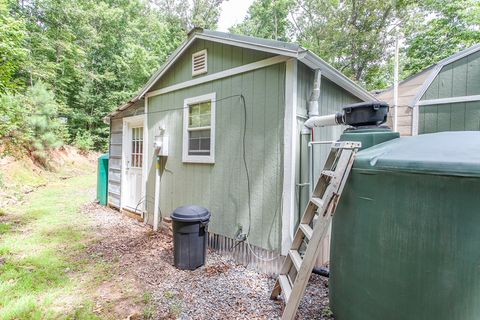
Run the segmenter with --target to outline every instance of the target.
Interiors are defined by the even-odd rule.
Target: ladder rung
[[[284,295],[285,300],[287,303],[289,299],[291,294],[292,288],[288,279],[287,275],[279,275],[278,277],[281,288]]]
[[[323,199],[316,197],[312,197],[311,200],[311,202],[315,204],[318,208],[322,207],[324,203]]]
[[[332,142],[331,148],[334,149],[354,149],[361,148],[361,142],[351,141],[337,141],[333,143]]]
[[[286,303],[282,319],[294,319],[309,279],[311,271],[314,266],[319,249],[331,223],[334,212],[352,167],[355,155],[360,146],[359,142],[335,142],[315,187],[314,192],[305,210],[289,251],[281,269],[280,274],[270,297],[276,298],[282,290]],[[308,242],[302,252],[303,258],[298,250],[303,246],[308,238]],[[294,276],[293,267],[298,271],[293,281],[290,275]],[[313,223],[314,227],[309,227]],[[346,148],[350,150],[342,150]]]
[[[294,265],[297,270],[298,271],[299,271],[303,260],[302,259],[300,255],[297,250],[289,250],[289,254],[292,261]]]
[[[311,238],[313,233],[313,229],[307,224],[301,223],[300,226],[299,226],[303,233],[309,241]]]
[[[320,173],[325,176],[332,177],[332,179],[335,175],[335,171],[329,170],[324,170]]]

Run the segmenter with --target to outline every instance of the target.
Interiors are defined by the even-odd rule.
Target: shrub
[[[94,145],[94,140],[92,134],[88,131],[82,130],[78,130],[76,136],[74,140],[74,145],[79,149],[84,152],[88,151],[93,149]]]
[[[32,136],[32,131],[27,122],[29,117],[30,110],[28,105],[24,106],[24,96],[20,94],[15,95],[1,95],[0,98],[0,152],[1,152],[0,156],[7,154],[16,155],[20,155],[23,153],[19,150],[18,146],[24,147],[28,144]]]

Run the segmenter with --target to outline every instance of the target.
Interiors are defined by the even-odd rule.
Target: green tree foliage
[[[254,36],[264,38],[285,41],[290,41],[289,33],[292,29],[291,23],[288,18],[290,12],[293,8],[295,4],[294,0],[255,0],[248,10],[247,16],[243,22],[230,28],[230,32],[234,33]]]
[[[216,29],[220,13],[220,7],[224,0],[157,0],[155,2],[160,8],[166,18],[167,18],[173,29],[182,29],[184,32],[196,27],[210,29]]]
[[[23,47],[23,43],[26,33],[24,22],[20,19],[16,19],[10,16],[6,0],[0,0],[0,82],[0,94],[5,94],[8,92],[12,92],[17,90],[21,83],[16,77],[17,72],[21,69],[21,65],[25,60],[27,56],[27,50]]]
[[[0,95],[0,140],[2,148],[1,153],[17,154],[21,154],[22,147],[27,150],[41,163],[45,164],[48,157],[46,152],[50,149],[58,147],[62,145],[64,140],[68,140],[68,133],[66,125],[61,119],[58,114],[59,106],[52,91],[48,90],[46,85],[38,81],[34,86],[28,88],[25,93],[9,94]]]
[[[28,1],[0,0],[0,55],[0,94],[6,95],[1,104],[6,109],[6,101],[16,101],[8,106],[9,110],[23,104],[20,100],[26,100],[36,108],[43,103],[33,100],[32,94],[40,94],[46,100],[45,91],[47,86],[54,98],[56,116],[67,119],[68,134],[55,130],[39,133],[43,119],[25,124],[34,126],[39,143],[35,145],[35,149],[47,148],[57,144],[48,142],[54,140],[51,133],[58,134],[57,138],[68,143],[81,143],[84,147],[107,150],[108,126],[101,120],[117,106],[132,97],[169,55],[186,37],[188,28],[192,26],[215,28],[222,0],[197,0],[188,2],[173,0],[159,0],[154,3],[144,0],[32,0]],[[36,84],[42,82],[45,90],[34,89]],[[183,11],[174,11],[182,5]],[[1,127],[4,132],[13,130]],[[7,95],[15,91],[17,95]],[[0,140],[4,133],[0,131]],[[48,122],[49,127],[55,122]]]
[[[391,85],[393,81],[393,60],[395,36],[399,37],[402,49],[400,65],[404,68],[403,77],[419,71],[460,50],[480,41],[480,0],[428,0],[424,1],[408,0],[285,0],[255,0],[249,9],[246,19],[241,23],[231,28],[232,32],[249,35],[282,40],[294,39],[303,46],[311,50],[348,76],[363,85],[368,89],[378,89]]]
[[[0,95],[0,144],[2,147],[0,150],[1,153],[5,153],[16,154],[15,149],[18,146],[22,146],[30,142],[31,132],[31,127],[26,126],[26,122],[30,115],[30,106],[23,103],[23,95],[19,94],[15,95],[11,94]]]
[[[416,73],[429,66],[461,50],[480,42],[480,1],[476,0],[430,0],[421,2],[419,8],[412,13],[413,19],[406,21],[403,29],[406,36],[406,40],[404,72],[406,76]]]
[[[60,137],[66,137],[66,127],[61,121],[58,116],[58,105],[52,92],[48,90],[43,83],[37,82],[34,86],[29,88],[24,98],[24,103],[31,112],[31,114],[27,119],[31,129],[31,150],[36,159],[42,162],[47,158],[47,150],[61,146],[63,142]]]
[[[73,144],[80,150],[85,152],[92,149],[94,145],[94,140],[92,135],[89,131],[83,130],[79,130],[76,135]]]
[[[343,1],[335,0],[326,1],[312,0],[298,0],[298,11],[296,15],[296,25],[298,29],[298,40],[301,44],[315,52],[349,77],[367,86],[380,73],[388,58],[389,53],[387,49],[393,41],[392,34],[393,25],[397,23],[398,16],[402,13],[406,5],[403,1],[388,0],[384,1],[370,0],[347,0]]]

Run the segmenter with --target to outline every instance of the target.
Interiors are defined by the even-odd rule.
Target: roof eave
[[[299,46],[298,50],[293,50],[285,48],[280,48],[259,43],[254,43],[237,39],[227,38],[203,33],[203,30],[198,30],[189,34],[189,38],[182,43],[172,54],[159,70],[154,73],[137,95],[128,102],[119,107],[113,112],[107,115],[106,118],[112,117],[124,110],[143,97],[162,76],[185,50],[189,47],[191,43],[197,39],[201,39],[224,43],[230,45],[243,47],[295,58],[304,63],[312,69],[320,69],[325,76],[343,88],[359,98],[365,101],[377,100],[377,98],[346,77],[332,67],[322,59],[311,52]]]
[[[323,75],[344,89],[348,91],[359,98],[365,101],[379,101],[376,97],[368,92],[364,89],[341,73],[315,54],[307,50],[299,55],[298,59],[310,68],[313,69],[320,69]]]

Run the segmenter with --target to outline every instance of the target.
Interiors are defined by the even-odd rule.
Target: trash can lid
[[[172,220],[186,222],[194,222],[205,221],[209,220],[211,215],[209,211],[205,208],[197,205],[188,205],[182,206],[177,208],[172,212],[170,216]]]

